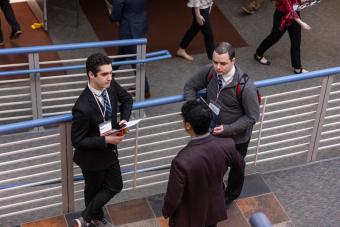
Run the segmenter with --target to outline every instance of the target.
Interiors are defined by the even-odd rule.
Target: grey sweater
[[[251,136],[253,126],[259,118],[259,106],[256,87],[253,81],[250,78],[244,87],[242,94],[242,104],[239,103],[236,94],[236,86],[240,78],[244,73],[235,65],[236,70],[232,82],[222,89],[217,99],[218,89],[217,76],[215,71],[213,69],[213,76],[210,81],[207,80],[207,76],[212,65],[210,64],[205,66],[192,77],[184,86],[184,95],[186,100],[191,100],[196,99],[196,92],[205,88],[207,89],[207,101],[212,100],[222,107],[221,108],[218,118],[217,125],[223,124],[224,128],[223,136],[233,138],[236,144],[239,144],[247,142]]]

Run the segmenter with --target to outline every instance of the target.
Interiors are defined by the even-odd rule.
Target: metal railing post
[[[73,169],[73,163],[72,159],[73,155],[73,150],[71,142],[71,122],[67,122],[60,125],[60,138],[61,166],[62,176],[61,174],[62,182],[62,205],[63,213],[69,213],[74,211],[74,192]]]
[[[325,78],[324,78],[322,82],[322,87],[320,93],[317,110],[311,137],[307,158],[307,162],[315,161],[317,158],[319,145],[323,126],[327,109],[328,101],[331,89],[334,76],[329,76]]]
[[[32,107],[32,113],[33,119],[43,118],[42,117],[42,113],[41,94],[41,89],[40,74],[38,73],[31,73],[30,76],[31,97]],[[29,65],[29,69],[37,69],[40,67],[39,64],[39,54],[37,53],[31,53],[29,54],[28,55]]]
[[[145,65],[144,63],[142,64],[137,64],[136,67],[136,101],[142,101],[144,100],[145,84]],[[146,45],[144,44],[142,45],[137,45],[137,49],[136,58],[137,60],[141,60],[145,59],[146,55]],[[141,118],[143,115],[143,110],[138,110],[136,114],[137,114],[137,118]]]
[[[137,165],[138,161],[138,152],[139,136],[139,122],[136,126],[136,131],[135,148],[135,152],[134,156],[135,154],[134,165],[134,187],[133,185],[134,190],[136,190],[137,184],[137,177],[138,163]]]
[[[258,159],[258,155],[260,148],[262,133],[262,131],[264,119],[266,109],[267,97],[264,97],[264,101],[262,107],[262,111],[260,125],[258,136],[256,151],[254,164],[256,167],[257,159]]]

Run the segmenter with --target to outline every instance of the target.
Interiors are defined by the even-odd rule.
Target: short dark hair
[[[226,42],[221,42],[217,44],[214,51],[218,54],[223,54],[228,53],[231,60],[232,59],[235,57],[235,49],[230,43]]]
[[[210,123],[211,121],[212,115],[210,110],[205,103],[204,103],[200,101],[194,100],[192,101],[188,101],[184,103],[181,109],[182,115],[184,122],[186,122],[190,124],[196,134],[200,135],[204,134],[208,132]]]
[[[96,53],[89,56],[86,61],[86,72],[89,77],[90,70],[95,76],[99,70],[98,68],[103,65],[112,64],[112,60],[107,56],[101,53]]]

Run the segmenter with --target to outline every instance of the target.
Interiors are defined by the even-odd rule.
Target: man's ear
[[[184,126],[186,130],[191,130],[191,128],[192,128],[190,123],[186,122],[185,121]]]
[[[88,74],[90,78],[94,78],[95,76],[92,71],[89,71]]]

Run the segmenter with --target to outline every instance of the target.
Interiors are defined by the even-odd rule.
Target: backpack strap
[[[206,75],[206,84],[208,85],[213,77],[213,66],[211,66],[208,71]]]
[[[241,77],[239,81],[236,86],[236,96],[241,106],[242,106],[242,96],[244,88],[249,79],[249,77],[245,72]],[[258,103],[261,104],[262,98],[262,97],[258,89],[256,89],[257,95]]]
[[[244,88],[249,79],[249,77],[245,72],[240,78],[237,84],[235,89],[236,91],[236,96],[240,104],[241,106],[242,104],[242,96]]]

